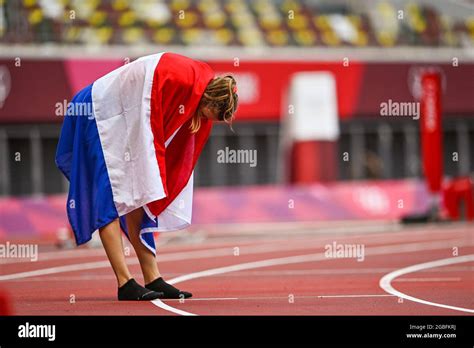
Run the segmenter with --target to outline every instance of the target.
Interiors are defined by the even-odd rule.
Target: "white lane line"
[[[163,309],[174,313],[179,315],[188,316],[193,316],[197,315],[195,314],[178,309],[170,306],[158,299],[156,300],[151,301],[153,304]]]
[[[205,270],[184,275],[169,280],[168,283],[175,284],[193,279],[205,277],[243,270],[265,267],[290,264],[324,260],[326,258],[323,253],[316,253],[314,254],[302,255],[279,258],[250,262],[228,266]]]
[[[93,249],[78,248],[74,249],[65,250],[45,251],[39,251],[37,263],[38,262],[53,260],[72,258],[93,257],[97,257],[106,256],[105,252],[103,248],[97,249]],[[0,260],[0,264],[12,264],[17,263],[32,262],[27,259],[13,258],[8,258]]]
[[[317,297],[322,298],[362,298],[381,297],[391,297],[394,295],[386,294],[366,294],[368,295],[362,294],[358,294],[360,295],[322,295]]]
[[[380,273],[384,274],[393,270],[393,267],[389,268],[375,268],[329,269],[299,269],[279,270],[243,271],[227,274],[226,277],[250,277],[273,276],[297,276],[320,275],[356,275]],[[75,276],[42,276],[26,278],[15,280],[19,282],[28,281],[36,282],[53,281],[63,282],[68,281],[110,280],[116,280],[114,274],[83,274]],[[405,278],[395,279],[394,282],[398,282],[421,281],[461,281],[461,278],[449,277],[443,278]],[[472,272],[474,268],[470,267],[445,267],[438,270],[425,270],[426,273],[443,273],[459,271],[463,272],[467,271]],[[176,277],[181,273],[164,273],[165,278]]]
[[[397,290],[390,284],[393,280],[400,276],[411,273],[427,269],[449,265],[474,261],[474,254],[461,256],[433,261],[414,265],[397,270],[394,271],[382,277],[379,283],[380,287],[388,293],[411,301],[433,306],[450,309],[463,312],[474,313],[474,309],[452,306],[434,302],[428,301],[411,296]]]
[[[374,244],[382,241],[385,245],[399,241],[402,236],[404,242],[422,242],[425,235],[430,235],[431,241],[440,240],[446,240],[447,242],[452,239],[451,235],[456,234],[457,230],[448,231],[450,235],[436,235],[437,231],[447,232],[440,228],[434,231],[429,229],[425,231],[417,231],[414,235],[412,230],[407,231],[401,230],[393,233],[361,234],[356,235],[352,234],[341,234],[337,236],[331,237],[327,235],[321,234],[310,235],[312,243],[327,241],[333,241],[334,239],[349,240],[363,240],[370,237],[370,242]],[[106,256],[103,248],[94,249],[84,248],[75,248],[75,249],[40,252],[37,262],[62,259],[78,258],[96,256],[94,257]],[[30,262],[29,260],[21,259],[5,259],[1,258],[0,264],[9,264]],[[241,247],[247,247],[247,245],[239,245],[239,241],[232,242],[227,242],[229,248],[237,246]],[[225,245],[225,243],[217,242],[213,242],[212,238],[206,240],[206,245]],[[280,237],[270,241],[272,243],[280,243],[288,240]],[[166,254],[176,253],[175,251],[171,251]],[[207,249],[199,249],[193,251],[205,250]],[[302,239],[297,239],[300,243]],[[367,248],[368,243],[365,243]],[[299,236],[296,238],[302,238]]]
[[[457,282],[461,281],[461,277],[447,277],[441,278],[443,277],[440,277],[436,278],[404,278],[394,279],[393,282]]]
[[[227,297],[221,297],[223,298],[215,297],[210,297],[208,298],[188,298],[183,300],[177,299],[168,299],[165,301],[174,302],[178,302],[182,303],[190,301],[192,302],[197,301],[227,301],[234,300],[253,299],[251,298],[247,298]],[[266,299],[266,297],[263,297],[263,299]]]
[[[399,241],[401,237],[406,242],[421,242],[420,238],[428,234],[431,238],[444,239],[451,239],[450,235],[459,234],[459,230],[464,231],[465,225],[455,226],[451,226],[447,232],[445,227],[434,226],[430,229],[419,230],[419,228],[414,228],[408,231],[403,230],[397,231],[391,231],[394,233],[370,233],[370,235],[361,234],[357,235],[351,230],[347,226],[348,221],[343,222],[344,224],[340,227],[336,222],[335,226],[344,228],[349,231],[337,235],[337,239],[334,235],[329,239],[328,234],[321,234],[319,229],[324,226],[315,225],[311,227],[319,232],[308,235],[305,231],[304,235],[312,238],[311,242],[315,242],[325,240],[340,239],[342,238],[346,240],[370,238],[370,242],[375,242],[380,241],[387,244],[393,241]],[[52,260],[71,258],[78,258],[96,256],[105,256],[104,248],[92,249],[84,247],[66,250],[59,250],[40,252],[38,262]],[[30,262],[29,260],[19,259],[5,259],[1,258],[0,264],[6,264]],[[293,223],[283,228],[289,229],[292,236],[299,236],[298,230],[293,231],[290,227]],[[207,236],[212,238],[206,240],[206,244],[223,244],[217,241],[213,242],[213,235]],[[441,235],[433,234],[433,229],[437,231],[445,232],[449,235]],[[278,242],[288,239],[279,237],[271,241]],[[281,228],[280,223],[276,223],[272,228]],[[256,229],[261,228],[260,224],[256,223]],[[375,227],[380,225],[369,224],[369,226]],[[307,228],[312,225],[302,224]],[[264,233],[263,236],[268,236],[268,233]],[[275,237],[275,232],[270,235]],[[238,235],[242,237],[242,231]],[[237,239],[234,244],[240,242]],[[226,242],[231,244],[231,241]],[[169,252],[174,254],[174,251]]]
[[[333,260],[325,256],[324,253],[314,253],[312,254],[302,255],[279,258],[270,259],[216,268],[192,273],[174,278],[168,281],[171,284],[175,284],[189,280],[199,278],[243,270],[272,266],[308,262],[316,261]],[[366,258],[372,255],[380,255],[394,253],[407,253],[422,250],[435,250],[448,248],[445,242],[429,242],[425,243],[419,243],[395,245],[376,247],[366,249]],[[462,246],[471,244],[461,240],[454,244]]]
[[[226,297],[228,298],[193,298],[185,299],[185,301],[218,301],[235,300],[240,300],[245,298],[230,297]],[[180,300],[175,300],[178,301]]]
[[[13,280],[38,276],[68,272],[106,268],[110,266],[109,261],[101,261],[75,264],[45,268],[29,271],[3,275],[0,275],[0,281]],[[157,255],[157,262],[181,261],[195,259],[203,259],[224,256],[222,257],[234,255],[233,247],[202,249],[195,251],[191,251],[161,254]],[[366,248],[366,257],[370,255],[370,250],[375,250],[389,248],[398,248],[402,247],[402,252],[408,252],[422,250],[430,250],[428,248],[435,247],[431,250],[443,249],[451,245],[455,245],[459,247],[467,246],[471,245],[464,239],[459,240],[443,241],[412,243],[391,245],[386,247],[382,246],[370,248]],[[300,245],[293,245],[291,244],[279,245],[270,244],[244,247],[240,247],[240,255],[244,256],[246,255],[284,251],[306,250],[314,247],[307,243]],[[127,258],[127,264],[132,265],[138,264],[137,258]],[[321,253],[324,252],[322,248]]]
[[[281,265],[300,263],[333,260],[330,258],[325,257],[324,253],[319,253],[315,254],[302,255],[280,258],[270,259],[233,265],[229,266],[216,268],[188,274],[174,278],[167,282],[171,284],[175,284],[193,279],[207,277],[215,275],[238,271],[257,268]],[[366,249],[366,258],[375,255],[380,255],[400,253],[408,253],[412,252],[443,249],[448,248],[447,242],[438,242],[418,243],[412,243],[399,245],[395,245],[374,247]],[[464,240],[460,240],[454,245],[464,246],[472,244]],[[159,300],[156,300],[152,302],[159,307],[164,308],[156,302],[163,302]]]
[[[31,271],[0,275],[0,281],[12,280],[32,277],[53,274],[76,271],[104,268],[110,266],[109,261],[101,261],[85,263],[80,263],[55,267],[39,269]],[[202,259],[218,257],[233,256],[234,251],[234,247],[203,249],[195,251],[190,251],[162,254],[158,254],[157,258],[157,262],[181,261],[195,259]],[[314,247],[306,243],[300,245],[282,244],[271,244],[243,247],[239,247],[239,252],[241,256],[256,254],[300,250],[305,250]],[[137,258],[127,258],[127,264],[132,265],[139,263]]]
[[[78,271],[104,268],[110,265],[109,261],[101,261],[97,262],[93,262],[78,264],[74,264],[62,266],[47,268],[39,269],[31,271],[15,273],[11,274],[4,275],[0,275],[0,281],[4,281],[32,277],[44,275],[54,274],[66,272]],[[139,263],[137,261],[133,263]]]
[[[262,296],[258,297],[240,297],[210,298],[193,298],[185,299],[184,302],[192,301],[232,301],[239,300],[237,301],[254,300],[281,300],[288,301],[288,296]],[[394,295],[386,294],[360,294],[356,295],[311,295],[303,296],[305,295],[298,296],[294,295],[294,300],[309,299],[332,298],[361,298],[384,297],[394,297]],[[175,302],[179,302],[182,300],[176,299],[169,299],[165,301]]]

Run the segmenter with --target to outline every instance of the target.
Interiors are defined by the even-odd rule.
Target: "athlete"
[[[81,245],[90,240],[94,231],[98,230],[106,253],[116,277],[118,285],[118,300],[146,301],[161,298],[187,298],[193,296],[189,292],[181,291],[169,284],[162,278],[156,260],[156,249],[153,236],[154,232],[176,231],[191,224],[193,176],[194,167],[204,145],[208,138],[214,121],[221,121],[232,124],[238,103],[236,80],[230,75],[216,77],[214,71],[205,63],[176,54],[166,52],[140,58],[109,73],[77,93],[69,105],[63,124],[56,156],[57,166],[70,182],[67,206],[67,213],[77,244]],[[125,233],[135,250],[143,274],[145,286],[139,285],[132,277],[125,260],[121,231]]]

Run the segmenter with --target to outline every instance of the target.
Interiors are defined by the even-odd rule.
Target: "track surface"
[[[301,229],[295,226],[273,233],[259,230],[258,226],[242,235],[224,232],[200,233],[201,240],[160,236],[160,243],[158,261],[163,277],[178,287],[193,292],[193,298],[185,300],[168,300],[140,303],[116,301],[116,287],[113,274],[102,248],[94,249],[57,250],[47,246],[40,246],[39,260],[35,262],[18,259],[0,259],[0,287],[6,289],[12,299],[14,314],[19,315],[474,315],[474,226],[469,224],[404,228],[395,226],[388,229],[382,226],[364,230],[350,226],[331,233],[317,227]],[[327,257],[325,246],[334,244],[364,245],[364,259]],[[136,258],[132,253],[128,258],[131,270],[137,280],[143,282]]]

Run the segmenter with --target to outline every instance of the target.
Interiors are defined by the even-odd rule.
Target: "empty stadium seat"
[[[18,10],[13,11],[14,6],[2,6],[1,16],[9,20],[0,20],[0,40],[8,42],[32,43],[50,41],[69,44],[136,44],[145,43],[194,45],[198,44],[255,46],[262,45],[279,46],[294,45],[307,47],[317,45],[337,46],[344,45],[360,46],[433,45],[457,46],[474,44],[474,17],[460,20],[438,12],[435,7],[413,1],[403,2],[403,7],[398,8],[398,3],[386,0],[374,3],[367,0],[361,0],[361,6],[355,7],[352,1],[324,2],[285,0],[20,0]],[[21,33],[14,30],[20,27],[25,28]],[[8,0],[0,0],[0,5],[6,4]],[[405,18],[400,21],[400,10]]]

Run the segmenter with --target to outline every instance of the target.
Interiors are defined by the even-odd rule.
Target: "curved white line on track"
[[[174,278],[167,282],[171,284],[175,284],[193,279],[207,277],[227,273],[258,268],[291,264],[329,260],[322,252],[311,254],[277,258],[245,263],[211,269],[188,274]],[[162,309],[165,309],[178,314],[178,309],[167,305],[158,299],[151,302]],[[197,314],[181,311],[186,315],[197,315]]]
[[[315,254],[302,255],[287,257],[271,259],[260,261],[251,262],[228,266],[205,270],[205,271],[196,272],[174,278],[167,282],[171,284],[175,284],[193,279],[211,276],[226,273],[257,268],[298,263],[316,261],[320,261],[326,258],[323,253],[320,252]],[[160,299],[151,301],[153,304],[163,309],[182,315],[198,315],[193,313],[182,311],[184,314],[176,312],[180,310],[165,304]]]
[[[391,282],[398,277],[407,274],[427,269],[444,266],[461,263],[470,262],[474,261],[474,254],[461,256],[433,261],[414,265],[397,270],[390,273],[381,278],[379,284],[382,289],[388,293],[411,301],[433,306],[444,308],[471,313],[474,313],[474,309],[462,308],[424,300],[405,294],[393,288]]]
[[[153,304],[163,309],[174,313],[179,315],[188,316],[196,316],[196,314],[195,314],[178,309],[168,305],[160,300],[158,299],[156,300],[151,301]]]
[[[319,253],[315,254],[311,254],[272,259],[245,263],[223,267],[216,268],[192,273],[174,278],[167,282],[171,284],[175,284],[193,279],[205,277],[232,272],[271,266],[310,262],[330,260],[333,259],[325,257],[324,253]],[[368,248],[366,257],[374,255],[383,255],[393,253],[403,253],[416,252],[420,250],[434,250],[446,248],[446,242],[429,242],[427,243],[413,243],[398,245],[383,246]],[[158,299],[151,302],[161,308],[165,309],[162,301]],[[472,245],[464,241],[460,241],[459,246]],[[197,314],[186,312],[186,315],[197,315]],[[172,312],[175,312],[176,308],[169,306],[167,306],[173,308]]]

